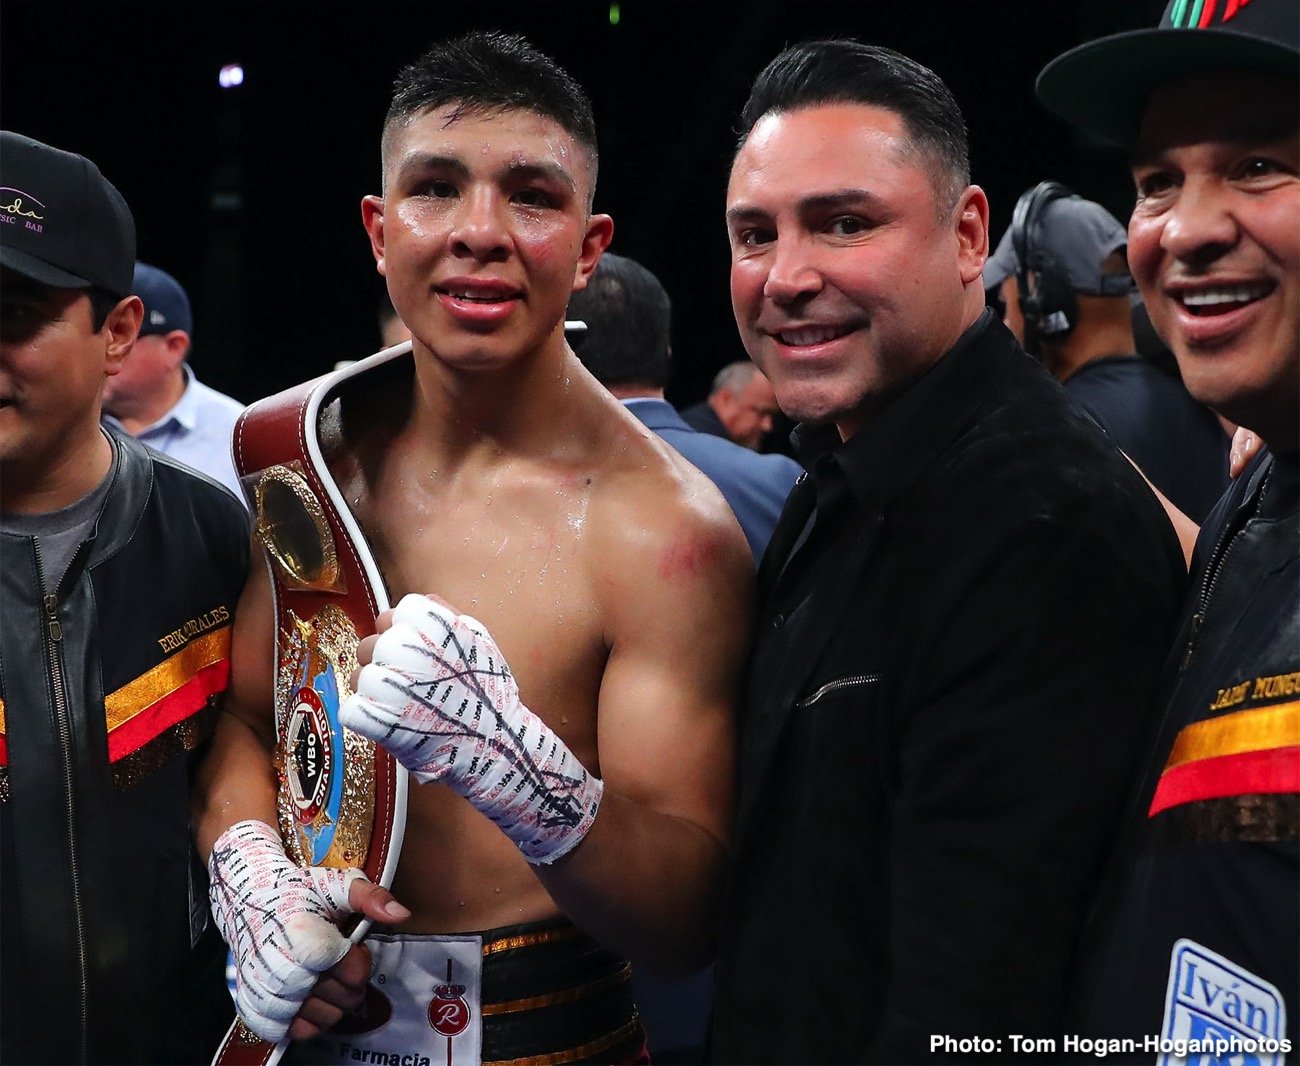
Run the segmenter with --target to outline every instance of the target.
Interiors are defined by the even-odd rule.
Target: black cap
[[[0,265],[41,283],[58,288],[101,288],[121,298],[131,293],[136,241],[134,220],[123,197],[90,160],[10,131],[0,131]]]
[[[1152,91],[1168,81],[1191,74],[1236,70],[1300,77],[1300,13],[1294,0],[1171,0],[1157,28],[1118,34],[1077,47],[1051,61],[1040,74],[1035,87],[1040,100],[1056,114],[1119,145],[1130,147],[1136,142],[1142,112]]]

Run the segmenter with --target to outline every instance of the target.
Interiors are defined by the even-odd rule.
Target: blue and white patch
[[[1234,962],[1187,938],[1173,944],[1161,1037],[1178,1045],[1176,1049],[1163,1050],[1156,1066],[1190,1066],[1194,1064],[1232,1066],[1284,1066],[1285,1054],[1279,1045],[1286,1037],[1286,1006],[1279,989]]]

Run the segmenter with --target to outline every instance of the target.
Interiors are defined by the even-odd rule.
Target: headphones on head
[[[1045,210],[1050,203],[1075,194],[1059,181],[1042,181],[1022,195],[1015,206],[1011,226],[1012,241],[1017,263],[1018,304],[1024,323],[1024,346],[1030,354],[1039,357],[1043,337],[1063,337],[1074,329],[1079,319],[1078,301],[1067,275],[1048,253],[1041,232]]]

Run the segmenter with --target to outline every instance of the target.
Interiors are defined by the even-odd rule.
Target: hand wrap
[[[351,945],[334,923],[353,912],[347,902],[352,881],[365,876],[360,870],[297,866],[285,854],[278,833],[263,821],[245,820],[230,827],[216,840],[209,863],[211,908],[219,929],[233,953],[237,971],[236,1007],[246,1026],[264,1040],[277,1043],[285,1038],[289,1025],[321,974],[339,962]]]
[[[420,595],[406,595],[395,608],[392,626],[377,639],[372,661],[361,670],[356,692],[340,705],[341,723],[383,746],[421,782],[445,782],[498,825],[532,864],[550,864],[576,847],[591,826],[603,793],[603,782],[589,774],[561,739],[520,701],[517,685],[498,647],[481,623]]]

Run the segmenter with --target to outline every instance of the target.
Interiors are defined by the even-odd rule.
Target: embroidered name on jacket
[[[217,626],[230,620],[230,614],[225,606],[221,605],[194,619],[188,621],[182,626],[159,639],[158,643],[163,653],[170,653],[182,647],[197,636]]]

